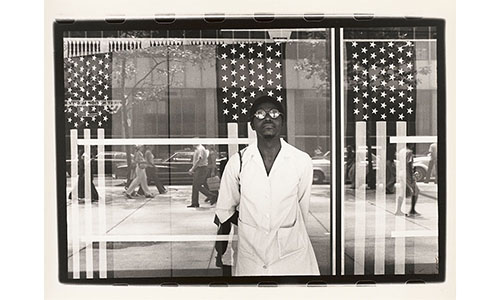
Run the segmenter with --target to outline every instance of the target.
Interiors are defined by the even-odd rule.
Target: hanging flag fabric
[[[217,99],[219,114],[219,122],[227,123],[230,122],[243,123],[247,122],[249,110],[254,100],[263,95],[267,95],[275,98],[282,103],[286,111],[286,95],[284,73],[285,46],[282,42],[270,43],[258,42],[260,43],[246,43],[222,44],[217,46],[217,60],[216,64],[217,80]]]
[[[68,129],[99,128],[105,128],[110,125],[112,109],[109,104],[112,98],[112,53],[99,54],[82,56],[65,58],[64,62],[65,100],[65,108],[67,127]]]
[[[346,43],[346,53],[348,81],[349,86],[347,103],[348,115],[352,121],[399,121],[414,122],[416,105],[416,82],[415,49],[412,41],[354,41]]]
[[[396,215],[392,218],[387,218],[386,209],[395,211],[392,202],[388,202],[385,190],[387,184],[386,169],[386,162],[398,158],[388,152],[387,137],[393,135],[403,138],[413,131],[416,112],[416,92],[417,88],[416,71],[416,55],[414,41],[384,40],[380,41],[358,40],[345,42],[346,80],[348,85],[346,109],[348,124],[347,130],[353,134],[353,138],[348,142],[354,146],[356,156],[352,181],[354,185],[354,241],[352,248],[354,259],[354,267],[351,272],[355,275],[374,274],[405,274],[409,262],[406,256],[406,247],[405,238],[386,239],[387,235],[386,229],[401,232],[405,231],[405,218]],[[401,162],[397,171],[397,185],[395,194],[398,199],[404,199],[404,166]],[[373,201],[378,209],[374,213],[370,213],[367,204],[368,200]],[[369,195],[366,190],[369,186],[376,189],[375,195]],[[396,144],[398,153],[405,150],[405,144]]]

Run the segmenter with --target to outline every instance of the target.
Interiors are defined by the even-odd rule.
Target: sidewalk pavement
[[[438,226],[437,184],[418,183],[421,192],[416,205],[416,210],[422,215],[418,217],[395,216],[396,206],[396,194],[386,194],[385,208],[375,200],[375,190],[367,190],[365,204],[365,243],[364,274],[374,274],[375,246],[385,245],[385,274],[394,274],[395,246],[395,235],[405,235],[405,257],[406,273],[425,274],[434,274],[438,272],[438,238],[437,234]],[[354,275],[355,224],[359,224],[361,216],[355,214],[355,206],[357,201],[354,189],[346,189],[345,206],[344,205],[345,225],[344,229],[345,237],[345,275]],[[383,237],[376,238],[376,214],[381,214],[385,222],[385,233]],[[406,198],[404,212],[408,212],[410,208],[411,198]],[[400,230],[396,226],[396,219],[402,220],[404,229]]]
[[[216,234],[217,226],[213,223],[215,207],[204,202],[204,196],[200,195],[200,208],[186,208],[190,204],[191,186],[169,186],[167,194],[157,195],[151,199],[140,197],[133,199],[126,199],[118,180],[107,180],[106,185],[105,215],[107,236],[126,236],[132,241],[107,242],[106,250],[108,277],[140,277],[223,276],[222,270],[215,266],[214,241],[194,241]],[[331,258],[330,233],[330,185],[313,185],[309,217],[307,223],[307,229],[316,254],[321,274],[329,275]],[[437,231],[437,204],[434,215],[432,206],[436,204],[436,200],[422,195],[417,208],[422,214],[422,219],[409,220],[410,225]],[[353,198],[347,190],[345,202],[346,275],[354,263],[351,258],[353,235],[352,225],[354,221]],[[68,263],[69,273],[73,271],[72,228],[72,204],[68,202]],[[96,236],[99,232],[99,204],[92,204],[92,231]],[[85,237],[85,205],[81,202],[78,206],[80,235]],[[86,244],[81,242],[79,251],[81,278],[85,278]],[[93,270],[99,271],[99,243],[93,242]],[[432,238],[426,242],[422,251],[430,253],[424,256],[426,260],[438,245]],[[367,195],[367,215],[371,215],[376,207]],[[231,262],[231,244],[223,259],[225,265]],[[367,246],[373,240],[372,231],[367,221]],[[429,189],[422,189],[431,195],[435,195],[435,190],[429,185]],[[180,239],[176,241],[166,241],[160,239],[173,236]],[[388,202],[387,214],[391,215],[391,206]],[[415,247],[415,252],[419,254],[420,248]],[[182,241],[183,238],[192,239],[189,241]],[[153,191],[157,192],[155,188],[151,187]]]

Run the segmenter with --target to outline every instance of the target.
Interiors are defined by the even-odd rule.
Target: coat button
[[[263,268],[266,269],[267,269],[267,265],[264,265]]]

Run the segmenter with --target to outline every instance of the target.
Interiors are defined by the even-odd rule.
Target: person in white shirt
[[[220,223],[224,225],[238,210],[238,243],[235,261],[235,276],[306,275],[319,275],[318,264],[306,229],[305,222],[308,215],[313,176],[312,161],[309,155],[288,144],[279,137],[285,116],[282,104],[272,97],[264,96],[256,100],[250,110],[250,124],[257,134],[257,143],[249,146],[242,152],[241,159],[239,154],[233,155],[229,160],[222,176],[216,210],[216,215]]]
[[[195,145],[195,150],[193,154],[193,164],[188,172],[193,175],[192,194],[191,204],[186,207],[191,208],[195,208],[199,207],[199,192],[203,193],[212,203],[215,194],[208,190],[207,183],[207,178],[209,174],[208,163],[208,152],[203,145],[199,144],[200,145]]]

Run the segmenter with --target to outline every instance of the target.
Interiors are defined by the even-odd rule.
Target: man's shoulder
[[[306,161],[310,161],[311,159],[310,155],[303,151],[290,144],[286,143],[287,152],[294,156],[294,157],[298,159],[302,159]]]

